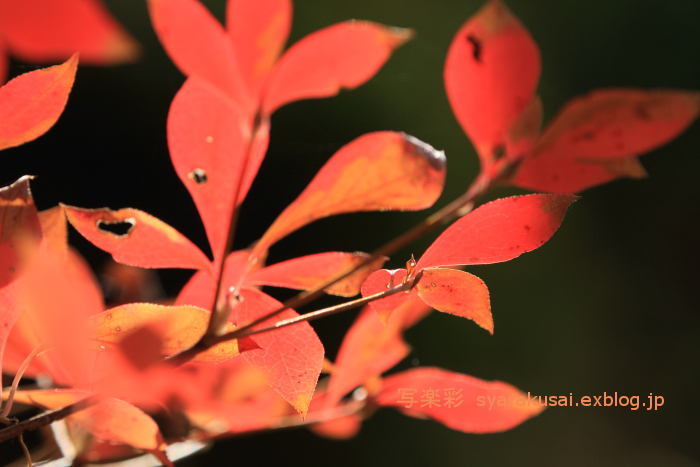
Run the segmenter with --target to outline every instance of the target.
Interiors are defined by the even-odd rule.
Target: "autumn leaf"
[[[280,215],[256,244],[250,256],[257,257],[276,241],[307,224],[324,217],[351,212],[381,210],[416,210],[428,208],[436,201],[442,191],[445,173],[445,154],[406,134],[386,131],[366,134],[349,143],[333,155],[304,190]]]
[[[311,290],[344,272],[363,263],[370,256],[365,253],[325,252],[291,259],[262,268],[250,274],[247,278],[246,283],[252,285],[265,285],[292,289]],[[383,265],[387,258],[381,257],[357,271],[345,279],[338,282],[326,289],[326,293],[346,297],[351,297],[359,293],[361,284],[370,273]]]
[[[65,59],[76,53],[80,54],[82,62],[94,64],[114,64],[135,59],[139,52],[139,46],[112,17],[99,0],[24,0],[0,2],[0,42],[6,43],[7,52],[25,61],[34,62],[45,62]]]
[[[310,404],[323,363],[324,353],[323,346],[315,332],[307,321],[295,325],[256,335],[254,340],[261,348],[245,352],[240,355],[252,365],[262,370],[268,379],[271,386],[304,417]],[[240,290],[241,300],[233,310],[235,322],[241,326],[281,307],[281,303],[262,292],[252,289]],[[271,326],[277,319],[286,319],[298,316],[294,310],[287,309],[275,317],[265,321],[260,326]]]
[[[280,59],[268,80],[264,93],[263,110],[267,115],[285,104],[302,99],[328,97],[335,95],[342,89],[353,89],[363,84],[376,74],[390,56],[394,49],[406,42],[413,35],[409,29],[391,28],[374,23],[361,21],[349,21],[330,26],[309,35],[293,45]]]
[[[489,167],[505,148],[510,128],[533,99],[540,73],[540,54],[535,42],[520,22],[500,0],[492,0],[463,25],[456,35],[449,49],[444,69],[445,86],[452,109],[460,124],[476,148],[484,168]]]
[[[136,209],[126,208],[114,211],[107,208],[87,209],[65,206],[66,215],[71,224],[90,242],[111,254],[116,261],[129,265],[147,268],[166,268],[205,269],[209,267],[209,262],[205,255],[183,235],[170,226],[150,215]]]
[[[247,117],[238,107],[196,78],[190,78],[183,85],[173,100],[169,112],[167,126],[168,144],[173,165],[182,183],[186,186],[196,205],[206,229],[209,241],[217,259],[221,257],[226,244],[226,237],[234,207],[244,200],[267,150],[269,134],[268,122],[262,121],[254,134]]]
[[[422,271],[422,276],[416,285],[416,292],[423,302],[436,310],[467,318],[474,321],[481,327],[493,334],[493,319],[491,314],[489,294],[488,289],[482,280],[475,276],[463,271],[444,268],[427,268]]]
[[[22,74],[0,87],[0,150],[19,145],[35,139],[43,134],[53,126],[63,111],[73,84],[79,58],[75,55],[62,64]]]
[[[541,412],[543,407],[516,388],[506,383],[498,381],[485,381],[466,375],[451,372],[437,368],[425,368],[413,369],[390,376],[383,380],[381,391],[376,400],[379,405],[397,408],[407,415],[417,417],[429,417],[452,429],[468,433],[491,433],[505,431],[513,428]]]
[[[700,93],[670,90],[601,89],[570,101],[548,126],[539,139],[531,155],[524,158],[512,180],[513,184],[526,188],[556,192],[576,192],[623,176],[637,178],[646,174],[635,158],[673,140],[694,121],[700,112]]]

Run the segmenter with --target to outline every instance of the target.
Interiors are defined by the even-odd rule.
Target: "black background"
[[[559,233],[542,249],[506,264],[471,268],[489,284],[497,330],[493,338],[466,320],[435,314],[407,334],[414,351],[404,365],[438,366],[488,379],[502,379],[535,394],[656,393],[664,396],[667,404],[658,412],[631,411],[623,408],[553,408],[508,433],[476,436],[455,432],[428,421],[415,420],[387,410],[369,419],[358,438],[345,442],[327,441],[302,430],[220,441],[213,449],[184,461],[183,465],[223,464],[371,466],[402,465],[460,466],[465,465],[699,465],[697,384],[698,380],[697,232],[700,132],[697,124],[677,140],[642,159],[652,178],[640,181],[619,181],[591,190],[572,208]],[[482,2],[469,0],[298,0],[295,5],[292,41],[324,26],[353,17],[416,29],[416,38],[399,50],[376,78],[360,89],[329,99],[294,103],[275,113],[270,151],[241,214],[238,247],[254,241],[335,150],[363,132],[385,129],[403,130],[447,151],[449,180],[439,206],[460,194],[477,172],[477,158],[452,115],[442,88],[442,64],[451,36]],[[144,1],[111,1],[107,5],[143,46],[143,55],[136,64],[110,68],[81,66],[66,112],[49,134],[21,147],[3,151],[0,181],[6,184],[26,173],[37,175],[33,190],[40,209],[62,202],[88,207],[137,207],[165,220],[206,249],[206,238],[193,204],[170,165],[164,134],[168,106],[183,79],[158,44],[149,22]],[[599,86],[697,88],[700,80],[700,43],[697,26],[700,2],[689,0],[509,1],[509,5],[530,30],[542,50],[543,72],[539,89],[548,119],[567,100]],[[426,216],[426,212],[347,215],[320,221],[283,240],[272,252],[271,261],[326,250],[371,250]],[[353,312],[315,324],[331,358],[353,317]],[[185,271],[160,271],[165,291],[173,295],[189,276]],[[107,257],[75,235],[73,241],[99,272]],[[420,254],[431,240],[430,235],[394,256],[392,266],[399,266],[412,253]],[[222,19],[224,0],[203,2]],[[16,61],[11,68],[12,75],[36,68]]]

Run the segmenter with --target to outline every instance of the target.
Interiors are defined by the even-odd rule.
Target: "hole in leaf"
[[[104,233],[107,233],[119,237],[123,237],[128,235],[136,224],[136,220],[133,218],[129,218],[119,221],[108,221],[98,220],[97,225],[98,229]]]
[[[502,144],[498,144],[500,145],[495,146],[492,151],[492,157],[494,161],[497,161],[503,158],[506,154],[506,147]]]
[[[481,63],[483,49],[481,41],[474,35],[470,34],[471,35],[467,35],[467,41],[471,44],[472,48],[472,55],[474,59],[477,63]]]
[[[198,168],[196,168],[188,174],[188,177],[194,181],[198,184],[202,184],[206,182],[208,178],[206,173],[207,172],[202,169]]]

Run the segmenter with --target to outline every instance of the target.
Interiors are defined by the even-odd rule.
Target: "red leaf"
[[[0,39],[0,83],[4,83],[7,77],[8,69],[8,60],[6,55],[7,53],[6,45],[1,37]]]
[[[233,46],[222,26],[198,0],[149,0],[149,11],[154,28],[162,44],[173,61],[187,77],[197,77],[225,94],[247,114],[253,114],[253,103],[244,83],[238,64],[235,58]]]
[[[333,25],[312,33],[293,45],[281,58],[271,75],[265,90],[263,110],[266,114],[270,114],[280,107],[295,100],[326,97],[337,94],[342,88],[353,89],[363,84],[378,72],[393,51],[411,37],[411,30],[392,28],[369,22],[357,21],[350,21]]]
[[[365,261],[370,256],[364,253],[325,252],[296,258],[265,267],[249,275],[246,283],[252,285],[264,285],[294,289],[312,290],[341,273]],[[385,262],[387,258],[382,257],[372,263],[326,289],[327,293],[340,296],[351,297],[359,293],[360,287],[367,276]]]
[[[234,0],[227,3],[227,29],[230,36],[240,69],[251,94],[259,98],[260,91],[283,49],[289,33],[292,17],[292,0]]]
[[[400,362],[410,351],[401,334],[403,327],[398,313],[392,315],[388,322],[382,322],[377,314],[371,308],[365,308],[360,314],[345,335],[332,371],[327,390],[327,403],[331,405],[335,404],[346,394],[364,383],[371,378],[380,375]]]
[[[166,268],[205,269],[209,267],[209,261],[201,251],[185,237],[169,225],[142,211],[130,208],[126,208],[114,211],[107,208],[93,209],[86,209],[65,206],[66,214],[71,224],[90,242],[111,254],[116,261],[129,265],[147,268]]]
[[[361,286],[361,292],[363,297],[365,297],[386,291],[391,288],[401,285],[405,280],[407,273],[406,269],[401,269],[391,270],[381,269],[374,272],[365,280]],[[412,293],[409,289],[405,291],[396,293],[387,297],[372,301],[369,305],[376,312],[380,314],[384,319],[394,310],[410,299]]]
[[[19,269],[29,253],[24,252],[27,248],[32,246],[27,244],[37,240],[41,234],[41,229],[38,216],[30,188],[31,177],[23,176],[12,184],[0,189],[0,286],[7,284],[16,277]]]
[[[492,0],[462,26],[455,37],[448,52],[444,72],[445,86],[450,103],[459,123],[472,141],[484,165],[488,166],[501,146],[505,144],[508,130],[533,99],[540,72],[540,56],[537,46],[528,32],[519,21],[500,0]]]
[[[531,156],[524,159],[511,182],[525,188],[558,192],[574,192],[624,176],[639,178],[645,174],[634,158],[674,139],[696,119],[700,110],[700,93],[666,90],[602,89],[570,101],[544,132]]]
[[[244,359],[254,366],[261,369],[267,377],[271,386],[304,417],[308,409],[323,365],[324,351],[322,343],[307,321],[295,325],[264,333],[255,336],[255,341],[261,349],[248,351],[241,354]],[[237,323],[241,325],[256,319],[271,311],[278,309],[281,305],[276,299],[256,290],[244,289],[240,291],[242,300],[233,310]],[[260,327],[271,326],[276,320],[292,318],[298,316],[294,310],[286,310],[275,317],[262,323]]]
[[[182,182],[188,189],[203,220],[212,249],[218,259],[223,253],[235,199],[238,205],[243,201],[267,150],[269,123],[263,120],[250,144],[251,128],[246,116],[242,114],[239,108],[197,79],[188,79],[173,100],[168,117],[167,131],[169,148],[172,162]],[[239,179],[242,185],[236,189]],[[250,151],[246,150],[251,143]]]
[[[257,257],[278,240],[303,226],[323,217],[350,212],[394,209],[399,210],[415,210],[427,208],[435,202],[441,193],[445,174],[445,162],[444,153],[435,150],[425,143],[405,134],[385,131],[366,134],[356,139],[339,150],[321,169],[298,198],[285,209],[255,246],[251,257]]]
[[[485,381],[469,376],[435,368],[426,368],[410,370],[390,376],[384,380],[381,392],[377,399],[379,405],[396,407],[408,415],[418,417],[427,416],[455,430],[470,433],[486,433],[499,432],[511,429],[541,412],[542,407],[516,388],[506,383],[498,381]]]
[[[78,52],[83,62],[98,64],[110,64],[133,60],[139,54],[138,45],[110,15],[107,9],[98,0],[25,0],[0,2],[0,30],[13,54],[27,61],[40,62],[62,60]]]
[[[74,56],[63,64],[37,70],[19,76],[10,81],[0,88],[0,148],[3,149],[19,145],[37,138],[50,129],[62,113],[67,101],[74,79],[78,61],[77,56]]]
[[[416,264],[416,271],[432,266],[443,266],[499,263],[510,260],[542,246],[558,229],[569,206],[577,198],[572,195],[557,195],[535,194],[498,199],[485,204],[455,222],[440,235],[426,251]]]
[[[214,296],[216,284],[211,271],[203,270],[194,274],[180,292],[175,303],[181,305],[192,305],[207,309],[210,309],[214,301]],[[242,250],[231,253],[227,258],[224,267],[221,290],[226,291],[232,286],[236,286],[239,282],[242,271],[244,266],[248,266],[247,262],[249,254],[248,250]]]
[[[493,334],[493,318],[491,314],[489,294],[488,289],[482,280],[475,276],[466,272],[452,269],[429,268],[422,271],[422,276],[416,285],[417,294],[425,303],[436,310],[471,319],[481,327]]]

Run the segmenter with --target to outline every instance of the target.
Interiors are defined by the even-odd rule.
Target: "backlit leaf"
[[[363,84],[376,74],[396,48],[410,38],[412,34],[410,30],[388,27],[374,23],[361,21],[350,21],[336,24],[310,34],[302,39],[285,52],[272,72],[265,90],[263,110],[267,114],[290,102],[302,99],[328,97],[336,94],[342,89],[353,89]]]
[[[0,88],[0,150],[22,144],[35,139],[43,134],[53,126],[63,111],[73,84],[78,61],[77,54],[63,64],[37,70],[23,74],[13,79]]]
[[[114,344],[123,339],[125,335],[144,326],[151,324],[157,325],[161,339],[161,348],[164,356],[176,354],[193,346],[204,334],[207,328],[210,313],[206,310],[192,306],[168,306],[144,303],[137,303],[118,306],[105,311],[92,318],[93,330],[92,337],[100,342]]]
[[[149,10],[154,28],[162,44],[173,61],[186,76],[199,78],[227,96],[247,114],[252,113],[252,100],[246,88],[235,58],[233,46],[222,26],[198,0],[148,0]]]
[[[528,32],[519,21],[500,0],[492,0],[461,27],[449,48],[444,71],[445,85],[450,104],[460,124],[475,146],[484,166],[488,165],[506,143],[507,131],[533,99],[540,72],[540,56],[537,46]]]
[[[242,358],[263,371],[272,387],[304,417],[308,409],[323,365],[324,351],[322,343],[308,321],[264,333],[255,336],[255,341],[261,348],[241,353]],[[244,289],[239,292],[242,299],[233,310],[238,325],[243,325],[279,308],[282,303],[259,291],[251,289]],[[298,316],[295,311],[288,309],[259,326],[269,326],[279,319],[286,319]]]
[[[311,290],[341,273],[360,264],[370,256],[364,253],[325,252],[296,258],[271,265],[261,269],[249,275],[247,283],[253,285],[264,285],[294,289]],[[338,282],[326,289],[327,293],[340,296],[351,297],[359,293],[360,287],[367,276],[385,262],[386,258],[382,257],[357,271],[347,278]]]
[[[227,31],[230,35],[238,64],[248,86],[254,96],[258,96],[262,86],[276,62],[284,47],[291,26],[292,14],[292,0],[232,0],[227,3]]]
[[[538,403],[511,385],[500,381],[484,381],[471,376],[455,373],[440,368],[418,368],[393,375],[385,379],[380,394],[377,399],[379,405],[396,407],[407,415],[419,417],[429,417],[452,429],[468,433],[491,433],[509,430],[541,412],[542,408]]]
[[[173,100],[168,117],[167,131],[168,135],[168,144],[173,165],[180,179],[190,192],[204,223],[211,246],[217,258],[221,256],[226,243],[226,237],[234,205],[234,197],[238,205],[243,201],[267,150],[269,125],[266,121],[262,121],[255,135],[251,135],[250,123],[239,108],[196,79],[191,78],[186,81]]]
[[[0,29],[12,54],[26,61],[43,62],[65,59],[75,53],[79,53],[82,62],[98,64],[110,64],[133,60],[139,52],[137,44],[110,15],[107,9],[97,0],[24,0],[0,2]]]
[[[323,217],[349,212],[381,210],[416,210],[428,208],[436,201],[442,191],[445,173],[445,162],[444,153],[437,151],[425,143],[405,134],[385,131],[366,134],[356,139],[339,150],[321,169],[298,198],[285,209],[255,246],[252,256],[257,257],[276,241],[303,226]]]
[[[0,286],[7,284],[16,277],[19,269],[26,258],[25,250],[33,245],[26,244],[35,242],[41,234],[41,229],[38,216],[30,188],[31,177],[24,176],[8,186],[0,188]]]
[[[90,242],[111,254],[116,261],[129,265],[147,268],[167,268],[204,269],[209,267],[209,262],[205,255],[183,235],[169,225],[142,211],[130,208],[111,210],[107,208],[87,209],[65,206],[66,215],[71,224]]]
[[[437,268],[430,268],[422,270],[422,276],[416,285],[417,294],[426,304],[437,310],[473,320],[481,327],[493,334],[493,318],[491,314],[489,292],[483,281],[476,276],[460,270]]]
[[[416,270],[434,266],[489,264],[507,261],[540,247],[557,231],[569,206],[577,198],[572,195],[558,195],[534,194],[499,199],[485,204],[461,218],[445,230],[431,245],[419,260],[416,266]]]

